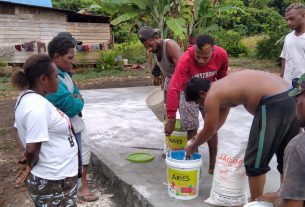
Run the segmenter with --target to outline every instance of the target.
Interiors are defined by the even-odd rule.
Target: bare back
[[[242,105],[246,108],[249,113],[254,114],[256,109],[260,102],[264,97],[272,96],[283,92],[289,90],[289,84],[283,79],[276,75],[267,72],[251,70],[245,70],[243,71],[235,72],[222,79],[217,81],[213,83],[210,89],[207,94],[205,101],[205,105],[207,104],[209,105],[214,103],[212,102],[218,102],[221,108],[226,108],[233,107],[238,105]]]

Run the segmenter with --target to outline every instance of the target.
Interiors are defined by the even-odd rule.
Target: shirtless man
[[[295,114],[295,100],[288,96],[289,88],[289,84],[281,78],[275,75],[266,72],[258,71],[246,70],[244,71],[236,72],[222,79],[212,83],[207,80],[199,78],[192,78],[186,85],[185,92],[187,101],[195,101],[203,107],[205,111],[205,120],[204,127],[194,139],[194,140],[186,149],[186,155],[189,156],[202,144],[208,141],[224,123],[231,107],[242,105],[246,108],[246,110],[254,116],[244,161],[249,183],[252,201],[263,193],[266,176],[264,175],[271,169],[268,165],[274,154],[277,156],[278,170],[281,174],[281,179],[283,174],[283,157],[285,148],[289,141],[299,133],[299,126]]]

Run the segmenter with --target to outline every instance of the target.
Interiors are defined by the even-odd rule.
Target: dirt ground
[[[19,148],[15,140],[12,127],[13,121],[13,114],[15,101],[14,99],[10,100],[0,100],[0,178],[0,207],[35,207],[28,195],[26,186],[22,186],[18,188],[15,187],[15,176],[19,169],[16,163],[21,156],[22,152]],[[89,186],[99,197],[98,201],[90,203],[84,203],[78,204],[78,206],[85,207],[109,207],[124,206],[124,200],[117,194],[115,189],[106,182],[99,180],[96,178],[92,178],[92,175],[89,175]],[[86,81],[77,83],[80,89],[104,88],[127,87],[151,85],[151,79],[148,77],[128,77],[124,78],[109,78]]]

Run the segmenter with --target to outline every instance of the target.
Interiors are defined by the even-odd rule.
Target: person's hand
[[[167,122],[166,123],[164,128],[164,132],[166,136],[170,136],[172,132],[173,132],[175,128],[175,124],[176,120],[175,118],[168,118]]]
[[[189,140],[188,144],[185,150],[186,152],[186,159],[189,159],[194,152],[196,152],[197,146],[196,147],[193,140],[195,140],[195,138],[191,138],[193,139]]]
[[[25,165],[25,167],[19,171],[20,172],[16,175],[15,179],[16,177],[16,182],[15,180],[16,185],[21,185],[27,178],[31,170],[31,168],[27,165]]]

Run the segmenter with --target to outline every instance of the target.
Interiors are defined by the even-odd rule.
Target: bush
[[[143,45],[140,41],[136,41],[132,42],[124,43],[120,44],[116,44],[115,47],[116,52],[122,56],[123,57],[121,58],[128,59],[128,62],[132,64],[142,64],[147,62],[146,57],[146,51]]]
[[[256,35],[243,38],[241,41],[246,47],[248,50],[248,56],[252,57],[256,56],[256,51],[257,43],[262,40],[268,37],[268,36],[264,34],[259,34],[261,35]]]
[[[141,42],[137,41],[138,42],[131,42],[127,43],[117,44],[114,45],[114,49],[100,52],[100,56],[98,61],[96,70],[98,71],[103,70],[118,69],[122,69],[123,63],[123,59],[128,59],[129,64],[142,64],[147,62],[145,54],[146,54],[146,51],[144,47]]]
[[[279,40],[284,38],[284,37],[289,31],[286,22],[282,16],[276,12],[275,13],[271,13],[267,18],[266,20],[266,24],[264,26],[266,33],[269,36],[258,42],[257,47],[257,51],[256,53],[258,58],[265,59],[269,59],[280,60],[279,56],[280,56],[282,49],[283,45],[283,41],[279,41]]]
[[[234,31],[230,30],[226,31],[224,30],[220,30],[211,35],[214,37],[216,44],[222,47],[227,51],[229,55],[234,57],[238,57],[243,54],[245,55],[249,52],[248,51],[246,47],[241,41],[241,35],[238,33]]]
[[[138,36],[135,33],[131,32],[131,33],[129,32],[131,23],[121,23],[121,24],[113,26],[112,28],[112,32],[114,37],[114,42],[117,43],[131,42],[136,41],[138,40]]]
[[[100,53],[100,57],[97,63],[96,71],[105,70],[118,69],[122,69],[122,61],[115,61],[118,54],[117,53],[115,50],[109,50],[105,51],[101,51]]]

